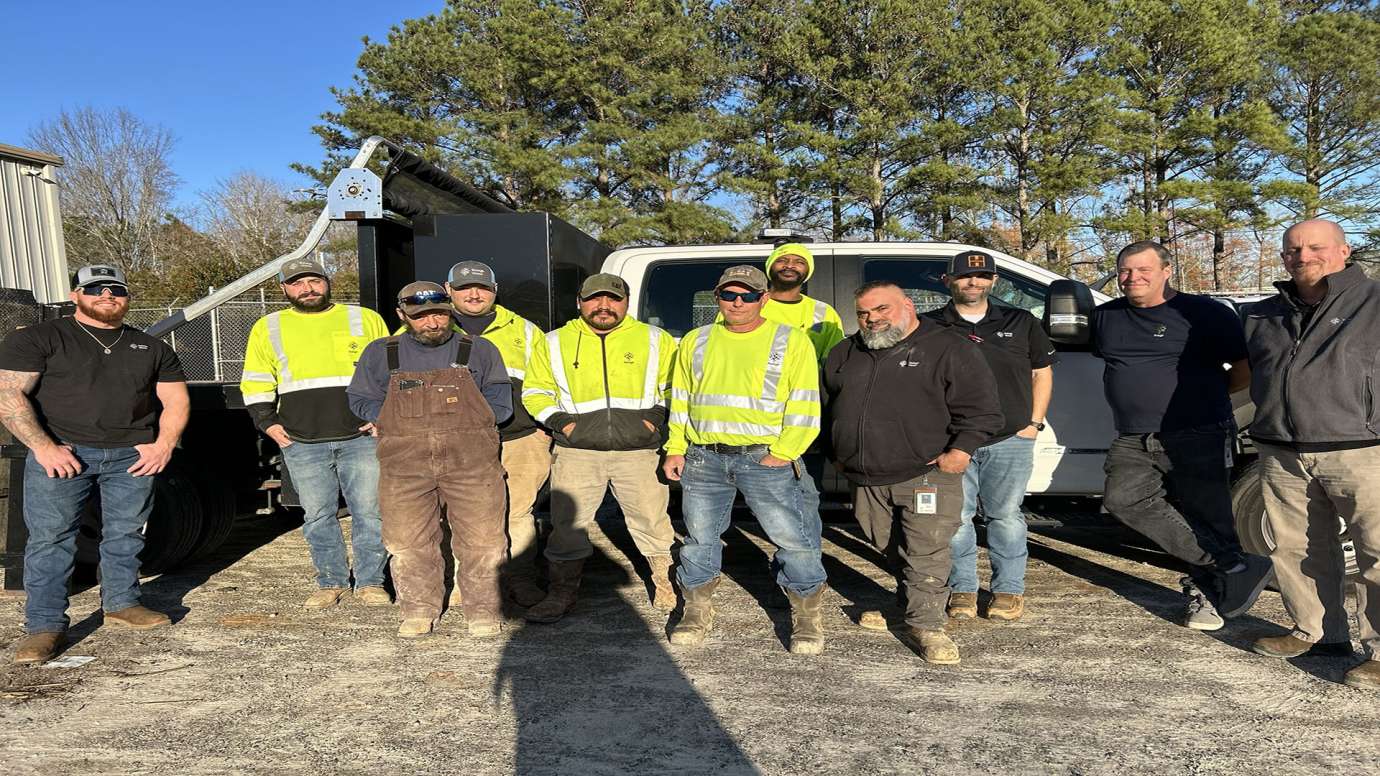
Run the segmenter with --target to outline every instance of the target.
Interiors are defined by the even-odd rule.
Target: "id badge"
[[[937,514],[937,489],[932,487],[921,487],[914,489],[914,511],[916,514],[927,515]]]

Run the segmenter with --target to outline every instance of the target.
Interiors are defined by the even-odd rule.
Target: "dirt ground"
[[[737,523],[729,536],[716,632],[702,649],[669,648],[664,617],[648,605],[630,540],[618,524],[605,524],[575,613],[554,626],[525,625],[514,619],[499,640],[471,641],[458,613],[448,613],[433,638],[410,642],[395,638],[396,611],[348,603],[327,612],[307,612],[298,605],[311,586],[311,566],[301,534],[284,518],[244,518],[222,553],[204,564],[146,581],[146,604],[174,613],[174,627],[141,633],[101,627],[98,592],[88,588],[72,599],[73,642],[65,654],[97,658],[78,669],[19,668],[9,664],[9,645],[21,635],[22,601],[0,598],[0,770],[7,774],[397,773],[528,774],[715,773],[721,774],[1208,773],[1380,773],[1380,697],[1338,684],[1350,661],[1327,659],[1270,660],[1248,652],[1252,636],[1279,631],[1284,615],[1278,596],[1268,591],[1251,613],[1213,635],[1178,628],[1177,574],[1161,555],[1121,546],[1122,532],[1099,527],[1041,529],[1032,535],[1028,615],[1013,625],[978,620],[955,630],[963,665],[945,668],[925,665],[893,636],[861,630],[852,623],[858,612],[890,600],[891,586],[877,559],[847,523],[826,525],[828,645],[821,658],[792,657],[782,646],[790,625],[767,572],[769,546],[753,523]]]

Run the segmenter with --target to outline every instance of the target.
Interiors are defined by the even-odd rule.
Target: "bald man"
[[[1294,225],[1284,232],[1281,256],[1290,280],[1275,283],[1280,294],[1250,307],[1245,324],[1252,375],[1251,395],[1257,410],[1250,432],[1260,452],[1266,516],[1277,544],[1271,557],[1286,610],[1295,623],[1291,633],[1256,640],[1255,652],[1284,659],[1305,654],[1352,656],[1344,589],[1345,569],[1337,529],[1339,516],[1349,527],[1360,570],[1357,592],[1361,640],[1368,659],[1346,673],[1345,684],[1372,690],[1380,689],[1380,466],[1380,361],[1380,285],[1347,260],[1352,252],[1338,224],[1314,218]]]

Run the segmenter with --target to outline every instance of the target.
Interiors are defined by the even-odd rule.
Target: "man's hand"
[[[164,470],[171,458],[174,449],[173,445],[156,441],[152,443],[133,446],[139,453],[139,460],[126,471],[134,476],[152,476]]]
[[[1034,425],[1029,425],[1016,433],[1016,436],[1025,439],[1030,439],[1032,440],[1037,438],[1039,432]]]
[[[941,472],[952,474],[959,474],[964,472],[970,461],[971,457],[969,453],[955,449],[949,449],[928,463],[935,464]]]
[[[769,453],[759,461],[760,465],[775,468],[790,466],[792,462],[791,460],[783,459],[777,457]]]
[[[561,432],[564,436],[569,437],[570,433],[574,430],[576,424],[573,422],[567,424],[563,427]]]
[[[378,437],[378,430],[374,423],[366,423],[358,427],[358,430],[368,434],[372,437]]]
[[[68,445],[51,444],[33,449],[34,457],[44,469],[49,478],[70,478],[76,476],[82,470],[82,465],[72,452],[72,448]]]
[[[683,472],[686,458],[682,455],[667,455],[662,466],[663,472],[667,479],[673,481],[679,481]]]
[[[275,424],[265,429],[264,433],[276,442],[281,449],[292,445],[293,441],[288,435],[282,424]]]

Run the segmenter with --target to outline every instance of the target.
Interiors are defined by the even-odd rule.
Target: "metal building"
[[[39,303],[65,302],[68,294],[67,268],[55,168],[65,163],[61,157],[41,152],[0,144],[0,287],[31,290]]]

